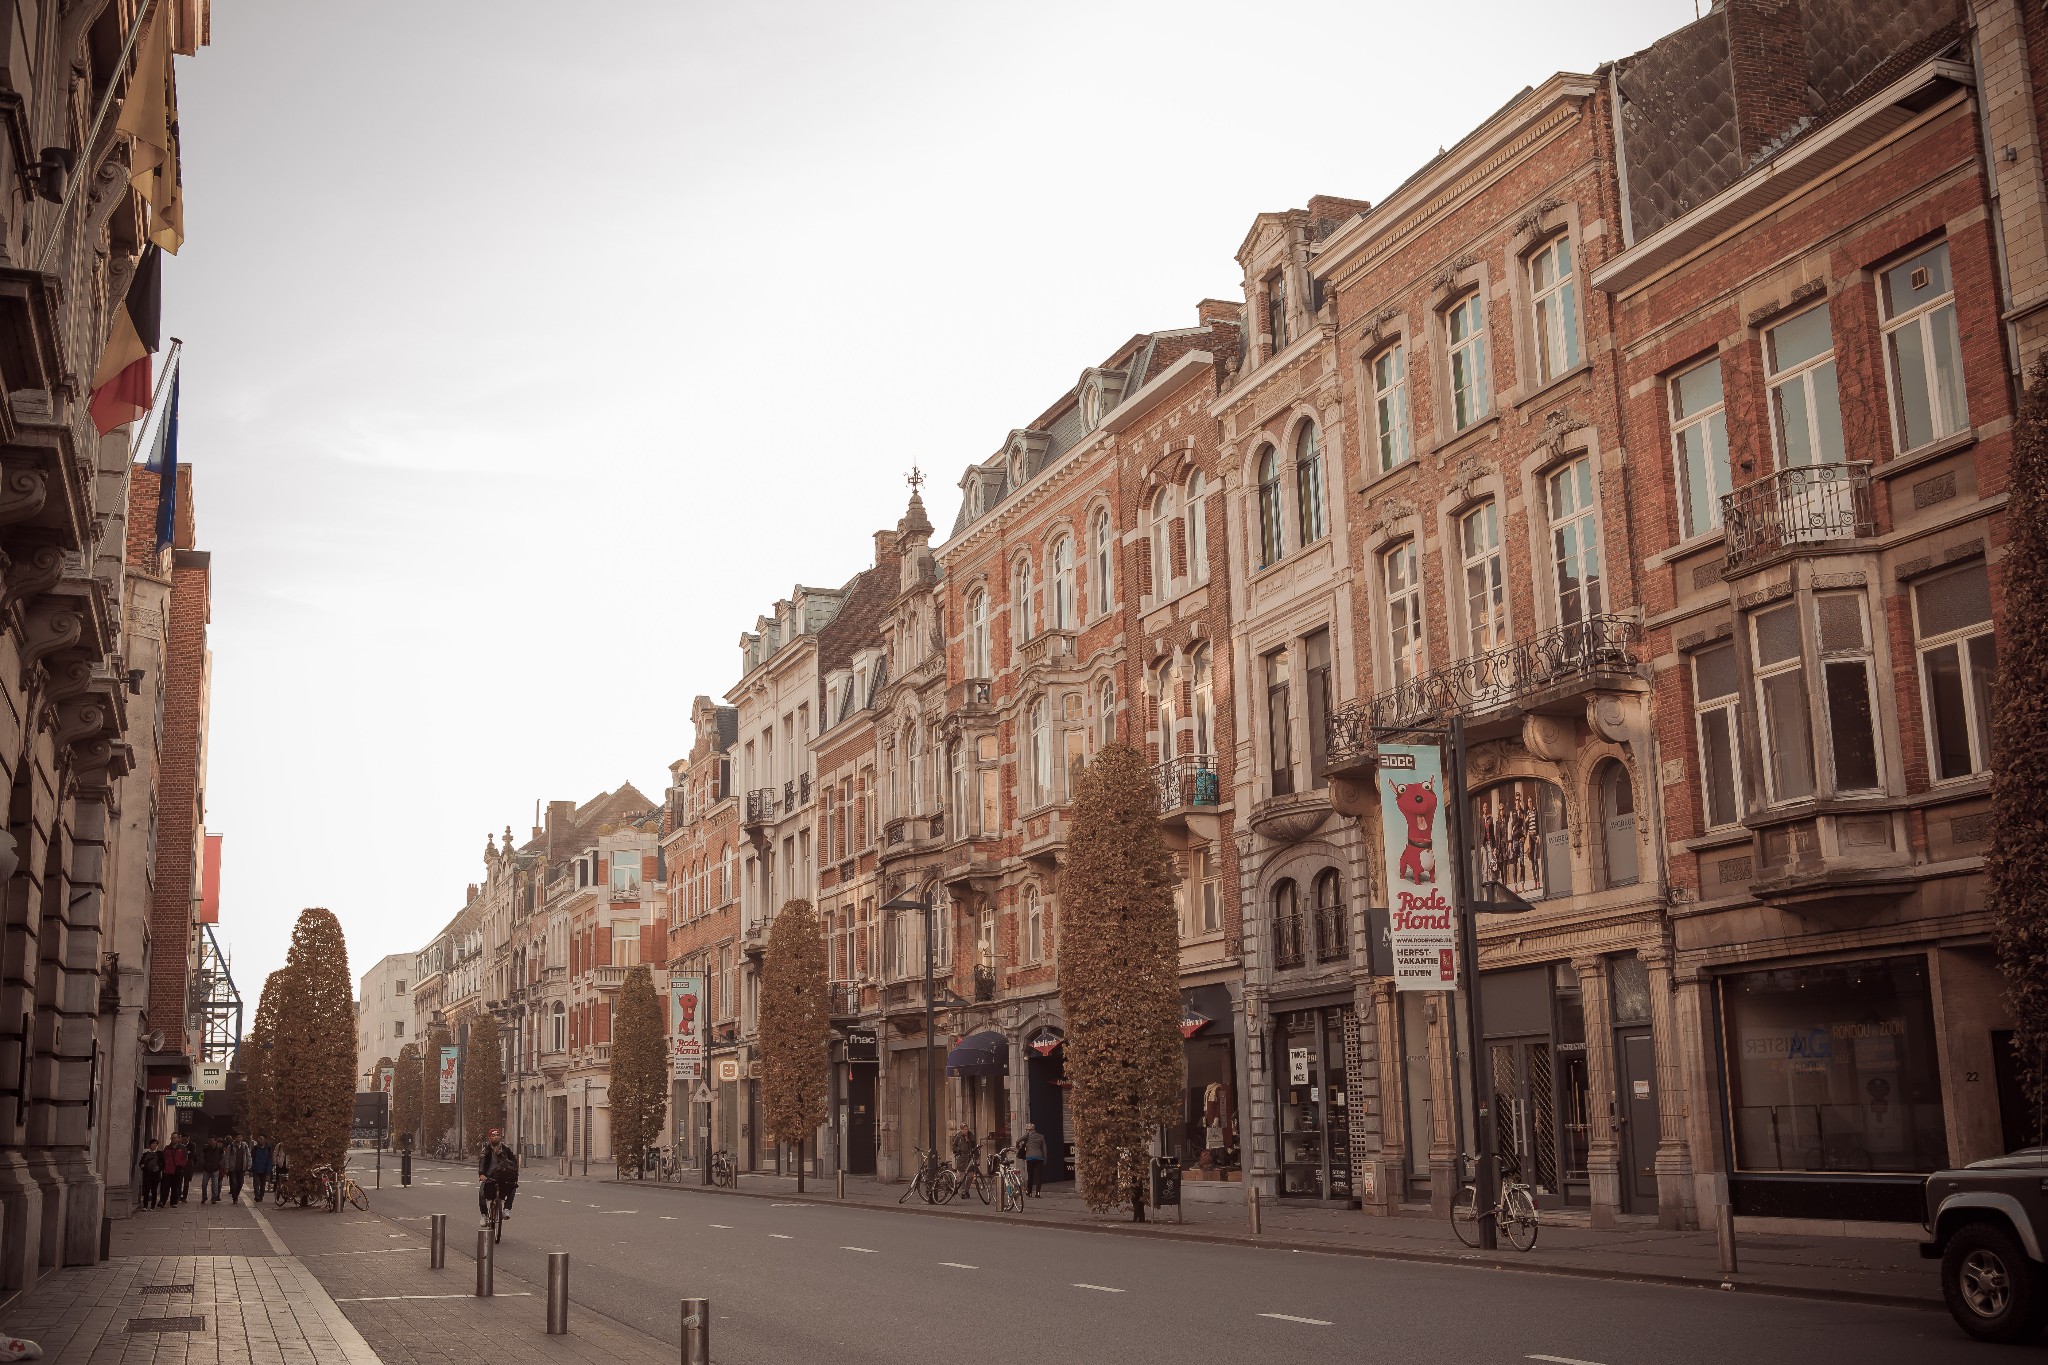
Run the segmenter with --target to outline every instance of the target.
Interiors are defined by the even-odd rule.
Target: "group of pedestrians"
[[[1027,1123],[1016,1149],[1016,1157],[1023,1163],[1027,1181],[1027,1196],[1039,1198],[1047,1152],[1046,1139],[1033,1124]],[[964,1122],[951,1139],[950,1148],[956,1171],[964,1173],[977,1165],[981,1145],[970,1124]],[[997,1135],[992,1133],[989,1140],[998,1141]]]
[[[230,1201],[239,1204],[245,1181],[253,1179],[253,1201],[260,1204],[274,1175],[281,1177],[286,1168],[283,1147],[259,1135],[253,1142],[238,1135],[208,1138],[196,1146],[185,1134],[174,1134],[164,1144],[150,1138],[138,1160],[140,1209],[167,1208],[186,1203],[195,1175],[200,1182],[200,1202],[219,1204],[225,1183]]]

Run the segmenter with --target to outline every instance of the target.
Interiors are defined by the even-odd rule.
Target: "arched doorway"
[[[1047,1155],[1043,1178],[1047,1184],[1072,1179],[1071,1150],[1072,1139],[1065,1073],[1064,1032],[1056,1026],[1042,1025],[1027,1030],[1025,1037],[1027,1084],[1025,1119],[1045,1137]]]

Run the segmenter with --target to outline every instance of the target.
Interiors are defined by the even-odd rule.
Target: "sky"
[[[460,909],[491,831],[529,835],[537,800],[584,800],[628,780],[658,801],[670,762],[688,752],[690,700],[738,681],[738,636],[798,582],[836,586],[872,562],[872,535],[904,514],[906,471],[921,466],[933,522],[950,527],[961,477],[1134,332],[1194,325],[1198,299],[1243,297],[1234,255],[1257,213],[1299,206],[1316,193],[1377,200],[1528,84],[1631,53],[1695,17],[1696,0],[1178,3],[896,3],[891,0],[356,0],[346,5],[215,0],[212,45],[179,65],[187,244],[165,267],[165,331],[185,341],[181,453],[194,469],[198,546],[213,553],[207,827],[225,834],[220,931],[250,1009],[304,906],[333,908],[345,928],[354,977],[386,954],[415,950]]]

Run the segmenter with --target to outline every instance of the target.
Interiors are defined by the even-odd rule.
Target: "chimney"
[[[1727,29],[1739,148],[1744,171],[1812,112],[1807,93],[1805,49],[1799,0],[1729,0],[1722,11]]]
[[[1211,327],[1219,324],[1236,325],[1241,317],[1242,305],[1233,301],[1213,299],[1203,299],[1198,304],[1198,324]]]

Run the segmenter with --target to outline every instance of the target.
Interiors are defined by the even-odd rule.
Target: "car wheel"
[[[2005,1229],[1988,1223],[1971,1223],[1951,1236],[1942,1261],[1942,1281],[1945,1300],[1957,1324],[1972,1337],[1991,1342],[2017,1342],[2029,1339],[2041,1328],[2039,1268]]]

